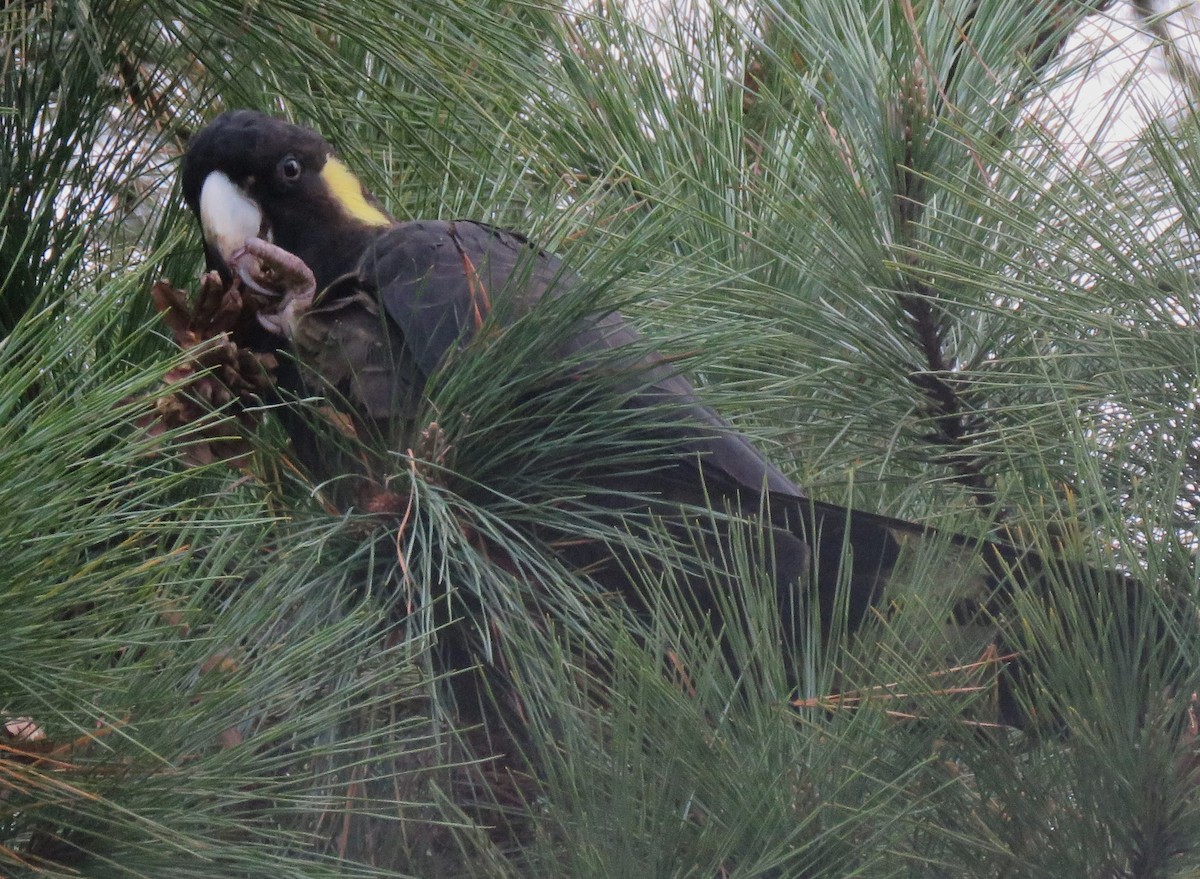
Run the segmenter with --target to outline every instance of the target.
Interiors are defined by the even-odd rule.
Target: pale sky
[[[1113,165],[1118,162],[1152,119],[1174,120],[1186,111],[1192,99],[1186,79],[1200,80],[1200,20],[1194,3],[1153,2],[1161,17],[1154,33],[1138,17],[1130,0],[1118,0],[1105,11],[1088,16],[1068,39],[1058,63],[1061,70],[1072,72],[1045,97],[1030,104],[1030,112],[1062,145],[1072,166],[1080,167],[1098,161]],[[1171,43],[1168,49],[1160,38],[1169,35]]]

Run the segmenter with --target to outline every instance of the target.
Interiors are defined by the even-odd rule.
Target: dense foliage
[[[694,4],[648,29],[623,6],[334,0],[258,3],[9,2],[1,12],[0,131],[0,696],[0,874],[51,876],[370,876],[1191,876],[1200,869],[1195,757],[1197,421],[1197,125],[1186,113],[1148,128],[1117,161],[1082,161],[1047,118],[1063,68],[1051,56],[1085,7],[1005,0]],[[774,649],[780,624],[752,577],[731,601],[747,622],[719,644],[667,582],[647,581],[648,613],[636,622],[522,536],[556,511],[522,493],[562,443],[586,441],[617,455],[619,432],[600,415],[517,437],[501,416],[531,380],[562,309],[494,341],[432,389],[427,433],[372,464],[396,501],[364,514],[299,469],[270,411],[243,462],[187,466],[188,429],[155,435],[146,418],[186,369],[147,292],[158,277],[190,288],[201,269],[199,237],[173,186],[186,137],[220,109],[242,105],[285,114],[324,131],[397,217],[475,217],[519,229],[569,260],[599,301],[617,303],[658,347],[682,359],[710,399],[817,497],[1128,572],[1142,585],[1134,602],[1081,573],[1014,596],[995,624],[1024,660],[1017,697],[1033,722],[1022,731],[988,724],[996,654],[950,668],[943,593],[918,550],[878,619],[855,639],[814,633],[792,669]]]

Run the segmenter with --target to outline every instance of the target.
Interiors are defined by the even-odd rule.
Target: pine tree
[[[1029,109],[1070,73],[1052,59],[1085,8],[1054,2],[699,4],[662,13],[654,30],[626,7],[301,0],[289,4],[11,3],[2,11],[0,290],[0,874],[50,876],[1077,876],[1184,877],[1200,869],[1194,738],[1197,456],[1193,185],[1200,163],[1192,117],[1152,125],[1117,164],[1081,163]],[[522,230],[584,275],[595,298],[619,308],[814,497],[1128,572],[1143,585],[1133,603],[1079,574],[1010,597],[993,624],[1023,662],[1017,697],[1033,722],[1020,730],[990,723],[997,655],[947,656],[978,633],[946,632],[947,589],[927,576],[938,546],[915,551],[876,619],[855,637],[812,631],[801,656],[785,661],[773,608],[752,580],[730,600],[747,624],[718,641],[668,583],[647,578],[648,612],[633,619],[526,536],[556,513],[515,490],[561,435],[507,438],[487,429],[545,346],[537,323],[524,324],[432,390],[424,433],[377,464],[397,503],[382,512],[352,511],[298,468],[276,414],[264,410],[238,460],[195,461],[246,427],[219,411],[161,432],[153,416],[199,380],[154,309],[149,287],[162,277],[191,290],[201,270],[199,237],[173,185],[186,137],[219,110],[242,105],[286,115],[324,131],[397,217],[472,217]],[[598,416],[579,428],[593,438],[614,430]]]

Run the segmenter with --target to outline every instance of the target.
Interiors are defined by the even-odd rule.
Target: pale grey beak
[[[248,238],[264,237],[263,214],[257,203],[252,199],[223,172],[213,171],[206,178],[202,187],[199,201],[201,226],[210,254],[219,256],[229,268],[235,253],[243,248]]]

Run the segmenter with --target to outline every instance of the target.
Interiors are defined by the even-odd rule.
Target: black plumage
[[[417,411],[427,383],[485,328],[504,325],[577,288],[577,279],[557,257],[541,251],[518,234],[472,221],[394,221],[344,168],[325,139],[307,129],[248,110],[219,116],[190,143],[183,170],[183,195],[204,226],[208,263],[228,277],[237,272],[251,285],[295,256],[313,273],[307,289],[288,294],[276,317],[266,321],[275,344],[290,348],[300,366],[294,380],[340,395],[361,417],[383,426],[405,421]],[[703,400],[675,367],[647,349],[620,314],[602,311],[581,316],[564,336],[546,341],[545,356],[563,362],[563,382],[597,367],[628,413],[645,413],[642,435],[649,457],[633,472],[599,462],[579,461],[574,476],[591,487],[575,507],[595,511],[609,526],[652,521],[678,541],[716,559],[729,555],[732,530],[754,522],[764,539],[754,560],[773,580],[780,612],[794,617],[805,574],[812,573],[824,623],[829,624],[840,581],[849,589],[849,624],[859,622],[884,589],[905,544],[931,534],[923,526],[813,501]],[[1004,585],[1038,578],[1044,568],[1041,558],[1006,545],[950,536],[945,568],[930,575],[954,581],[930,583],[930,590],[963,597],[963,607],[983,608]],[[552,534],[547,541],[569,566],[593,576],[602,586],[633,596],[646,585],[637,568],[648,560],[598,538],[571,541]],[[685,575],[702,612],[719,606],[712,593],[737,574],[705,564]],[[709,518],[697,513],[706,507],[718,512]],[[841,570],[843,559],[852,560],[853,571]]]

